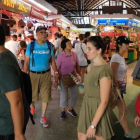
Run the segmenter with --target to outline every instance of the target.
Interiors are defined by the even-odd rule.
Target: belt
[[[50,71],[50,68],[49,70],[37,72],[38,71],[31,71],[30,69],[30,72],[38,74],[43,74]]]

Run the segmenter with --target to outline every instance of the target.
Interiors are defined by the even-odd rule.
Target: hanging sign
[[[128,22],[128,20],[126,19],[98,19],[98,25],[103,26],[127,26]]]
[[[41,20],[45,20],[46,18],[45,19],[46,16],[41,14],[37,12],[32,8],[31,13],[31,15],[30,16],[37,19]]]
[[[128,26],[138,28],[140,29],[140,23],[135,21],[129,20],[128,25]]]
[[[0,8],[2,8],[9,11],[24,15],[29,16],[30,16],[31,7],[32,6],[28,4],[23,1],[19,0],[1,0],[0,3]]]

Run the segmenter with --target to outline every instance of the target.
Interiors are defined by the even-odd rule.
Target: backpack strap
[[[50,51],[50,56],[51,54],[51,46],[52,46],[51,42],[47,41],[46,42]]]
[[[34,51],[35,42],[33,42],[35,41],[31,42],[30,52],[30,56],[32,53],[32,68],[34,65],[34,55],[33,51]]]

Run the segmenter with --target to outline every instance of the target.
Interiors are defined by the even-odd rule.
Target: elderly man
[[[24,72],[28,73],[28,69],[30,72],[30,76],[32,84],[32,92],[33,90],[32,97],[31,112],[34,116],[35,108],[35,107],[34,103],[39,100],[39,93],[41,94],[42,102],[42,115],[40,119],[40,121],[43,125],[43,127],[49,127],[49,125],[45,116],[47,108],[48,102],[51,101],[51,81],[50,62],[54,71],[55,78],[54,87],[57,88],[58,84],[58,74],[55,62],[53,51],[51,43],[47,42],[46,41],[47,34],[46,31],[48,29],[44,28],[46,27],[40,26],[36,29],[36,37],[37,37],[36,41],[33,42],[29,44],[26,51],[26,55],[24,67]]]

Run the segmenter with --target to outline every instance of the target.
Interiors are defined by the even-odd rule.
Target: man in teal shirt
[[[47,34],[46,30],[48,30],[43,26],[39,26],[36,30],[36,37],[37,37],[36,41],[33,42],[28,45],[27,50],[25,55],[26,55],[24,66],[24,72],[27,73],[28,73],[29,71],[32,85],[32,96],[31,113],[34,117],[35,109],[35,102],[39,100],[39,94],[41,94],[42,102],[42,114],[40,118],[40,122],[42,123],[45,128],[49,127],[46,116],[45,117],[48,104],[52,99],[51,98],[51,79],[50,64],[51,64],[55,74],[55,80],[54,85],[56,89],[58,85],[58,74],[55,62],[54,53],[53,55],[53,50],[52,46],[50,42],[46,42]]]
[[[24,137],[23,130],[24,128],[27,124],[29,117],[30,110],[29,105],[25,97],[24,90],[22,93],[23,85],[21,77],[21,72],[16,59],[14,55],[8,50],[4,47],[5,39],[5,32],[4,28],[0,25],[0,140],[26,140],[25,135]]]

